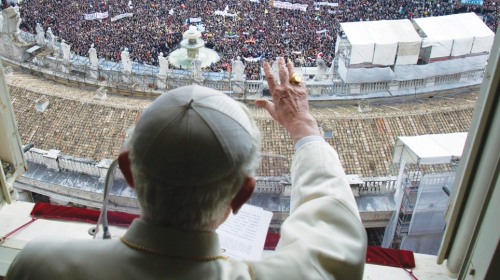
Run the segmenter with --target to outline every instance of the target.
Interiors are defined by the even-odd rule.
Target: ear
[[[132,175],[131,166],[131,162],[129,158],[129,150],[125,150],[119,154],[118,160],[118,164],[121,171],[128,185],[133,189],[134,189],[134,181]]]
[[[251,196],[254,190],[254,189],[256,182],[255,178],[251,177],[248,177],[244,179],[244,180],[241,188],[231,202],[231,206],[233,213],[234,214],[238,214],[237,213],[241,207]]]

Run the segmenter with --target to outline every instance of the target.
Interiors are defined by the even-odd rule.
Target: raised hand
[[[278,84],[272,73],[269,63],[264,62],[264,70],[270,91],[271,91],[273,102],[263,99],[257,100],[255,103],[258,107],[265,108],[275,120],[283,126],[290,134],[295,143],[303,137],[320,134],[316,120],[312,116],[309,110],[306,86],[301,76],[298,76],[296,80],[300,79],[300,82],[291,81],[294,67],[290,61],[286,66],[284,58],[280,57],[278,60],[280,84]]]

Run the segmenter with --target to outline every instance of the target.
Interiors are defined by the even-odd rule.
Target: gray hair
[[[255,176],[255,171],[258,167],[260,162],[261,134],[255,122],[249,109],[243,104],[238,102],[249,118],[252,126],[252,146],[247,157],[238,170],[219,181],[206,185],[191,187],[187,187],[180,185],[170,185],[148,175],[147,170],[139,164],[134,164],[135,153],[133,140],[126,144],[130,150],[129,155],[136,193],[141,209],[141,217],[147,221],[159,226],[173,227],[181,229],[214,230],[223,217],[232,200],[240,189],[245,178]]]

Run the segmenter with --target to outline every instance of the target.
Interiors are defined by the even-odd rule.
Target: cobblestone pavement
[[[95,90],[82,89],[63,85],[25,73],[15,71],[13,77],[7,78],[23,144],[33,142],[36,147],[44,149],[57,149],[68,155],[99,160],[103,158],[112,158],[117,156],[127,128],[134,125],[142,109],[150,103],[152,99],[128,97],[109,94],[107,99],[102,101],[93,99]],[[365,177],[374,176],[384,176],[393,172],[391,163],[395,142],[398,136],[407,136],[468,131],[478,92],[470,92],[461,94],[435,98],[421,98],[414,101],[390,103],[372,104],[373,111],[369,113],[360,113],[353,105],[322,107],[312,106],[311,110],[324,132],[331,132],[332,137],[326,139],[338,152],[342,164],[347,174],[358,174]],[[287,159],[273,158],[266,159],[261,166],[262,175],[280,175],[281,170],[286,170],[294,152],[293,142],[287,132],[261,108],[251,108],[263,135],[262,151],[267,154],[284,155]],[[44,114],[35,110],[35,101],[41,97],[47,98],[50,103]]]

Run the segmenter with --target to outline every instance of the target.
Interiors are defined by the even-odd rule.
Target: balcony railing
[[[451,83],[460,81],[460,78],[461,74],[459,73],[458,74],[446,75],[442,76],[438,76],[435,78],[435,82],[436,86],[438,84]]]
[[[420,88],[425,86],[425,79],[414,79],[416,80],[400,81],[399,84],[399,88]]]
[[[387,91],[388,89],[388,83],[386,82],[377,82],[375,83],[365,83],[361,84],[361,91],[362,93],[366,92],[370,92]]]
[[[255,94],[260,93],[262,92],[262,88],[263,82],[261,81],[247,80],[245,84],[245,91],[249,94]]]
[[[36,163],[41,164],[58,171],[62,170],[104,178],[110,165],[113,160],[107,159],[103,159],[99,162],[93,160],[82,158],[78,158],[62,154],[57,150],[45,150],[34,148],[30,148],[25,154],[27,160]],[[123,176],[118,169],[116,173],[116,178],[123,178]]]
[[[367,195],[372,195],[383,194],[394,193],[396,185],[396,176],[389,176],[387,177],[372,177],[358,178],[364,183],[358,187],[358,192],[360,196]]]

